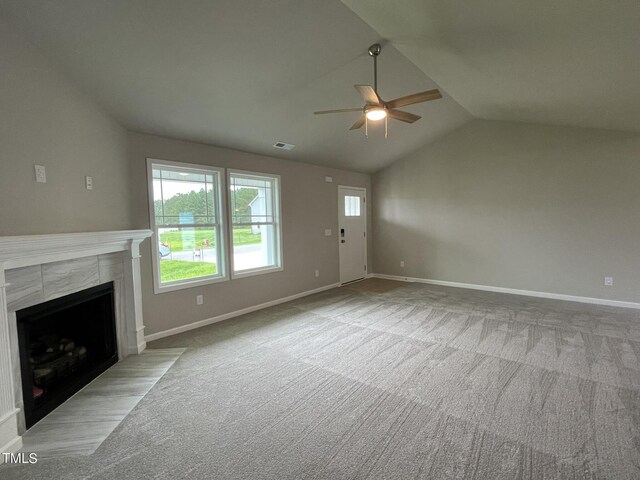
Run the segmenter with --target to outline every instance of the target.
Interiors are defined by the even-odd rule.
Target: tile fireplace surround
[[[22,447],[21,436],[25,431],[16,320],[15,311],[100,284],[114,281],[117,345],[120,358],[141,352],[146,348],[141,300],[139,244],[153,233],[149,230],[100,232],[0,237],[0,452],[15,452]]]

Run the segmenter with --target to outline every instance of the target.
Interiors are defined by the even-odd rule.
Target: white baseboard
[[[0,464],[4,463],[4,455],[1,453],[14,453],[22,448],[22,439],[17,432],[17,416],[21,410],[15,409],[4,414],[0,419]]]
[[[511,294],[568,301],[581,303],[602,305],[625,308],[640,309],[640,303],[604,299],[588,297],[542,292],[491,286],[427,279],[421,278],[372,273],[372,277],[399,281],[420,283],[478,290]]]
[[[23,445],[22,436],[16,436],[13,440],[8,443],[0,448],[0,464],[4,463],[4,455],[1,453],[16,453],[22,449]]]
[[[146,343],[148,342],[169,336],[181,333],[242,315],[266,308],[291,301],[300,298],[334,288],[339,287],[340,283],[335,283],[311,290],[302,292],[286,297],[270,301],[206,319],[177,327],[145,336]]]
[[[146,339],[145,337],[145,341],[143,341],[136,346],[134,347],[129,347],[127,353],[129,355],[136,355],[142,353],[146,348]]]

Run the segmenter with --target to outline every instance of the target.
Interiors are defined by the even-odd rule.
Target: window
[[[282,270],[282,248],[280,214],[280,177],[276,175],[238,171],[228,171],[229,210],[227,215],[227,198],[224,194],[224,170],[220,168],[148,159],[148,171],[151,226],[155,233],[153,243],[154,291],[158,293],[228,279],[230,270],[234,277],[239,277]],[[227,268],[229,260],[233,268]]]
[[[238,171],[229,171],[229,196],[233,254],[232,259],[234,277],[249,275],[282,269],[280,210],[280,177],[278,176]]]
[[[345,206],[345,216],[360,216],[360,203],[361,197],[357,196],[344,196]]]
[[[156,292],[188,287],[217,280],[226,279],[225,256],[224,243],[225,239],[222,202],[222,188],[223,170],[217,168],[148,159],[148,166],[151,224],[155,234],[153,242],[154,284]]]

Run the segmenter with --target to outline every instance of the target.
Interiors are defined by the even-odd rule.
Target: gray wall
[[[215,147],[207,145],[142,134],[130,133],[128,139],[134,191],[134,214],[137,228],[150,228],[146,171],[146,157],[276,174],[281,176],[284,271],[238,279],[176,291],[154,294],[152,276],[151,245],[148,241],[143,244],[142,263],[143,305],[147,335],[334,283],[339,281],[339,269],[337,231],[338,199],[337,188],[339,184],[366,188],[370,193],[370,176]],[[197,294],[204,294],[204,305],[196,306]],[[332,237],[324,237],[325,228],[332,228]],[[325,183],[325,175],[333,176],[333,183]],[[320,269],[320,278],[315,278],[315,269]],[[370,210],[367,219],[372,219]]]
[[[374,214],[374,261],[376,273],[629,301],[640,302],[640,134],[477,120],[469,124],[373,176]],[[603,287],[604,275],[614,276],[614,287]],[[403,259],[406,267],[398,266]]]
[[[228,150],[205,145],[127,132],[87,96],[73,85],[14,30],[0,22],[0,235],[8,235],[148,228],[149,223],[145,161],[148,157],[275,173],[282,176],[284,271],[179,291],[154,295],[152,286],[150,241],[143,244],[143,301],[147,334],[168,329],[333,283],[339,281],[337,230],[337,185],[342,184],[370,188],[370,176]],[[36,184],[33,169],[35,163],[47,167],[47,184]],[[94,191],[85,190],[84,175],[94,176]],[[195,306],[196,294],[204,294],[205,305]],[[324,237],[324,228],[333,229],[333,237]],[[324,175],[334,176],[334,183],[325,183]],[[314,270],[320,269],[320,278],[315,279]]]
[[[126,154],[126,132],[87,97],[71,85],[6,24],[0,22],[0,235],[129,229],[132,225],[128,158]],[[44,165],[47,170],[47,184],[35,183],[34,164]],[[85,174],[94,177],[94,191],[87,191],[84,186]]]

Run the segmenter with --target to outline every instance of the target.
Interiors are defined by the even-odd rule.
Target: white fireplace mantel
[[[149,230],[131,230],[127,231],[117,231],[70,233],[43,235],[10,236],[0,237],[0,269],[5,270],[32,265],[47,263],[119,251],[136,249],[136,255],[139,255],[138,247],[141,242],[153,233]]]
[[[12,452],[20,449],[24,418],[21,409],[21,393],[18,388],[20,381],[16,376],[19,371],[19,360],[16,349],[15,326],[16,319],[15,310],[65,295],[101,283],[114,281],[116,308],[116,327],[120,357],[142,352],[146,346],[144,339],[144,325],[142,313],[140,275],[140,243],[153,233],[149,230],[129,230],[0,237],[0,452]]]

